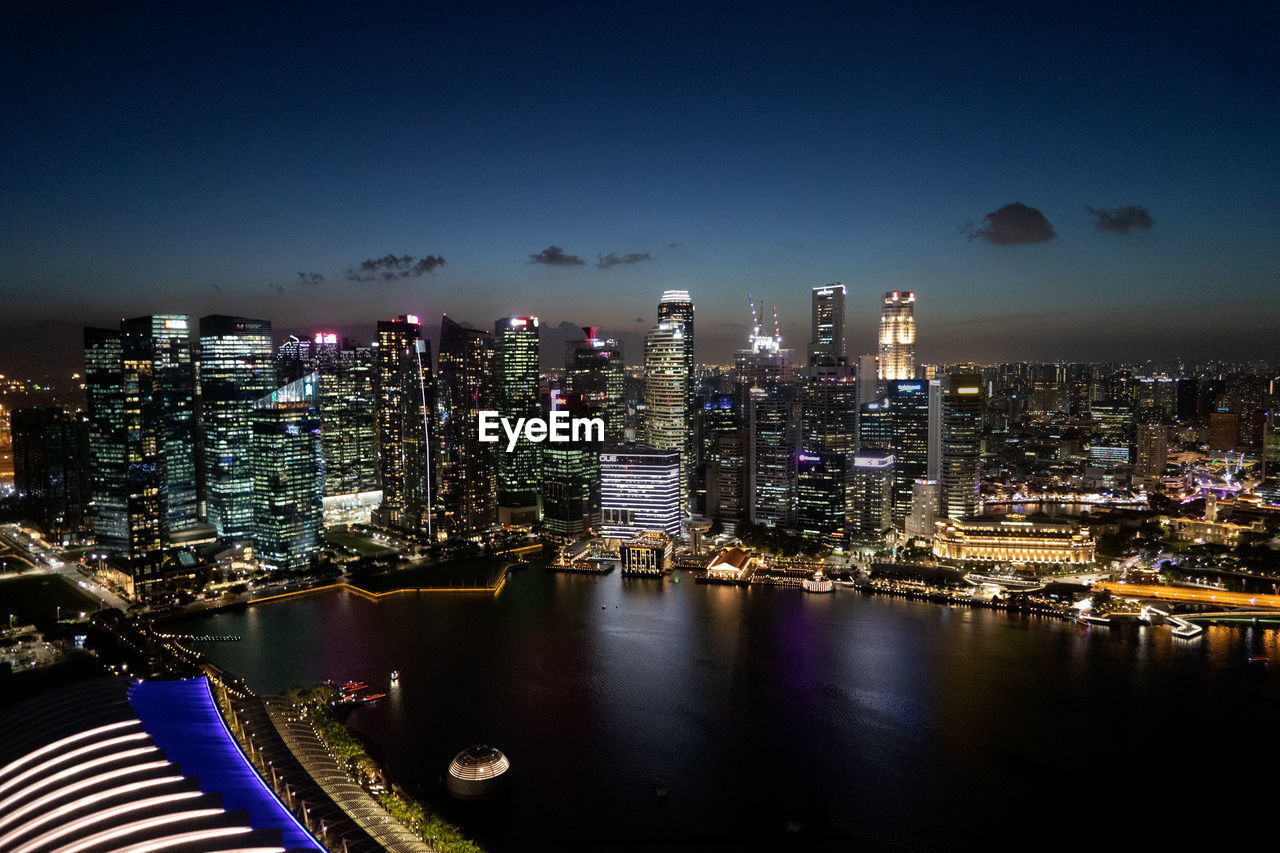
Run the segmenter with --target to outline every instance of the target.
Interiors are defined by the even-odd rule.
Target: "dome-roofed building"
[[[496,748],[484,745],[473,745],[458,753],[451,762],[445,781],[446,789],[454,798],[465,800],[483,799],[498,793],[505,785],[510,764],[506,756]]]

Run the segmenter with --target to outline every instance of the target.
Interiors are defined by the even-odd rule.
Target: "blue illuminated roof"
[[[156,745],[163,749],[167,758],[180,765],[183,775],[197,777],[202,791],[221,794],[224,809],[245,809],[254,829],[279,829],[283,834],[283,845],[290,850],[324,850],[274,795],[250,764],[227,729],[215,704],[206,678],[176,681],[146,681],[133,686],[129,697],[135,713]]]

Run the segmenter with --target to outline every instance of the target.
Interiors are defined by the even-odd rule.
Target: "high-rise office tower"
[[[726,525],[733,525],[742,518],[741,511],[745,504],[743,497],[743,465],[745,461],[742,408],[740,401],[729,395],[718,394],[712,396],[703,403],[697,415],[697,433],[701,467],[699,482],[703,491],[700,511],[708,517],[720,519]]]
[[[923,479],[914,482],[911,506],[911,514],[906,526],[906,536],[932,539],[940,509],[940,487],[937,482]]]
[[[799,416],[792,360],[793,350],[783,348],[776,324],[773,335],[763,334],[757,322],[749,339],[749,347],[735,352],[735,369],[745,412],[745,431],[747,439],[748,476],[747,492],[749,521],[789,529],[795,522],[796,459]]]
[[[380,524],[434,538],[434,496],[438,493],[435,463],[438,441],[432,415],[435,410],[435,384],[432,378],[430,345],[421,336],[421,321],[417,315],[403,315],[394,320],[378,322],[377,331],[377,363],[374,381],[380,483],[384,499],[373,519]]]
[[[694,357],[693,308],[688,291],[664,291],[658,310],[658,320],[645,337],[645,395],[644,442],[655,450],[673,450],[679,452],[681,469],[681,507],[688,507],[690,498],[692,469],[690,454],[693,435],[693,375]]]
[[[505,447],[479,441],[479,411],[496,409],[494,336],[485,331],[466,328],[444,315],[442,319],[438,368],[440,393],[442,458],[441,498],[446,526],[451,535],[465,537],[479,536],[493,526],[498,519],[495,470],[497,466],[496,453],[505,452]]]
[[[873,450],[858,453],[853,459],[849,471],[849,495],[847,500],[850,533],[865,539],[877,536],[892,524],[892,487],[894,476],[894,458],[892,452]]]
[[[870,402],[875,401],[879,396],[879,388],[881,384],[878,380],[877,358],[876,354],[865,354],[859,357],[856,376],[857,404],[858,409]]]
[[[1148,481],[1156,481],[1164,472],[1167,463],[1168,445],[1168,427],[1162,424],[1145,423],[1137,425],[1136,431],[1134,476]]]
[[[318,373],[310,373],[265,395],[253,403],[251,415],[252,443],[252,496],[253,510],[252,535],[260,566],[270,570],[291,571],[306,569],[321,549],[322,526],[321,425],[318,414]]]
[[[889,406],[891,430],[889,446],[895,457],[892,502],[892,519],[895,525],[904,526],[909,517],[913,486],[916,480],[927,477],[928,467],[928,434],[929,412],[928,388],[924,380],[892,380],[887,383],[885,400]]]
[[[86,411],[89,422],[89,447],[90,521],[96,545],[100,548],[131,554],[131,521],[153,515],[156,526],[156,546],[158,550],[158,509],[140,506],[143,496],[131,497],[127,460],[127,433],[124,415],[122,336],[118,330],[86,328],[84,332]],[[158,501],[158,495],[152,483],[147,501]]]
[[[377,349],[370,347],[355,347],[348,344],[333,353],[333,357],[322,359],[318,365],[318,406],[322,427],[321,438],[325,496],[354,495],[380,490],[377,467],[376,395],[374,391]],[[336,338],[336,333],[317,333],[325,339]]]
[[[207,518],[219,536],[228,539],[247,539],[251,534],[254,515],[254,476],[251,464],[253,437],[251,419],[255,403],[276,386],[271,325],[269,321],[211,314],[199,320],[199,347],[201,394],[201,424],[203,435],[203,460]]]
[[[681,470],[679,452],[635,446],[623,448],[608,448],[599,455],[603,535],[609,539],[629,540],[647,531],[661,531],[673,537],[681,536]]]
[[[915,343],[916,333],[914,313],[915,297],[914,292],[891,291],[884,294],[880,323],[878,370],[878,378],[883,380],[915,379]]]
[[[941,456],[941,518],[960,518],[973,515],[977,509],[977,499],[981,466],[981,444],[984,407],[981,378],[978,374],[952,373],[945,378],[942,389]]]
[[[844,326],[845,318],[845,302],[846,290],[844,284],[836,282],[812,289],[812,337],[809,348],[808,364],[836,364],[846,359]]]
[[[134,381],[140,397],[137,419],[145,433],[144,442],[154,440],[157,457],[156,474],[160,497],[160,533],[166,539],[199,523],[196,481],[194,394],[195,382],[187,315],[153,315],[121,321],[127,408]]]
[[[927,456],[927,480],[937,483],[940,479],[941,459],[942,412],[942,379],[935,377],[927,380],[928,394],[928,433]]]
[[[513,423],[520,418],[535,418],[543,415],[539,399],[539,319],[535,316],[519,317],[513,316],[496,320],[494,332],[496,355],[496,407],[503,417],[510,418]],[[497,489],[498,521],[503,524],[533,524],[539,517],[540,445],[521,436],[512,452],[505,452],[505,446],[497,455]]]
[[[592,527],[599,523],[600,507],[599,484],[599,465],[600,445],[581,441],[561,443],[547,443],[542,449],[542,500],[544,529],[550,534],[575,539],[588,536]],[[579,398],[566,399],[556,390],[552,391],[550,405],[552,411],[565,410],[575,417],[587,417],[588,405]]]
[[[797,528],[801,534],[821,541],[826,545],[835,547],[843,542],[846,523],[846,457],[843,453],[803,452],[798,454],[797,479]]]
[[[623,350],[620,343],[612,339],[599,338],[599,327],[584,327],[585,339],[565,341],[566,396],[581,400],[586,417],[602,417],[605,422],[605,441],[610,444],[622,444],[625,431],[624,380]]]
[[[849,458],[856,448],[856,430],[858,410],[857,382],[847,366],[838,365],[829,369],[819,367],[804,379],[800,390],[803,425],[803,446],[806,451],[843,453]]]
[[[28,408],[12,411],[11,430],[14,467],[14,485],[21,502],[19,506],[24,518],[38,525],[51,542],[68,543],[90,529],[88,451],[89,433],[87,421],[81,415],[56,408]]]

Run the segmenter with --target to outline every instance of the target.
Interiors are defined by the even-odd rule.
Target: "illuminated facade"
[[[649,530],[662,531],[674,538],[681,535],[681,482],[680,457],[678,452],[630,446],[625,448],[610,448],[600,454],[599,461],[603,535],[610,539],[629,540]]]
[[[941,513],[944,517],[963,517],[976,513],[981,465],[981,446],[984,405],[980,376],[976,374],[954,373],[947,376],[942,386],[941,409],[940,463]]]
[[[417,315],[403,315],[396,319],[378,322],[377,331],[377,357],[374,386],[379,473],[383,502],[374,516],[375,523],[412,532],[425,532],[430,539],[434,533],[435,455],[438,451],[432,415],[435,409],[435,385],[432,378],[430,345],[421,335],[421,321]]]
[[[446,528],[451,535],[470,537],[489,529],[497,520],[496,476],[498,444],[479,442],[479,411],[495,409],[495,352],[493,336],[489,332],[465,328],[445,315],[442,319],[438,370],[440,387],[442,463],[440,490]]]
[[[659,304],[658,320],[645,337],[645,396],[644,441],[653,449],[678,451],[680,456],[680,506],[687,506],[690,499],[690,482],[692,471],[690,452],[693,436],[693,368],[694,362],[693,307],[687,291],[665,291]]]
[[[253,472],[250,462],[253,439],[251,417],[255,401],[276,387],[271,325],[269,321],[212,314],[199,319],[200,342],[201,422],[204,438],[203,467],[207,520],[224,539],[244,539],[250,536],[253,524]]]
[[[333,352],[332,357],[319,360],[319,411],[322,424],[322,451],[324,463],[324,493],[327,498],[348,497],[376,492],[381,488],[377,472],[376,394],[374,390],[377,350],[369,347],[341,348]],[[322,340],[336,339],[336,333],[316,333]]]
[[[495,322],[494,339],[496,354],[496,407],[502,416],[513,420],[543,416],[539,400],[539,319],[535,316],[502,318]],[[497,501],[500,524],[529,524],[537,521],[539,514],[540,452],[542,446],[522,436],[511,452],[498,452],[497,457]]]
[[[886,396],[862,407],[859,414],[859,451],[863,453],[875,451],[892,453],[895,459],[891,517],[894,525],[903,526],[909,517],[914,482],[928,475],[929,415],[929,386],[925,380],[895,380],[886,382]]]
[[[565,360],[567,395],[582,402],[584,417],[602,417],[605,422],[605,442],[611,444],[621,444],[624,439],[625,415],[623,398],[624,392],[624,367],[622,346],[617,340],[599,338],[599,327],[584,327],[585,339],[565,341]]]
[[[745,404],[748,479],[746,490],[748,517],[752,522],[789,529],[794,523],[795,514],[797,411],[794,379],[793,350],[782,347],[781,334],[765,335],[756,324],[749,339],[749,348],[735,351],[735,372]]]
[[[915,296],[914,292],[891,291],[884,294],[880,320],[878,362],[878,379],[883,380],[906,380],[915,378],[915,349],[916,331],[914,314]]]
[[[797,456],[797,527],[800,533],[831,546],[840,545],[844,539],[846,507],[846,456],[839,453],[802,453]]]
[[[308,568],[313,557],[319,553],[322,541],[321,423],[318,416],[318,373],[311,373],[262,397],[254,403],[252,412],[253,538],[260,567],[273,570],[296,571]]]
[[[823,364],[835,364],[846,359],[844,327],[846,287],[837,282],[812,289],[812,338],[807,359],[810,365]]]
[[[1095,543],[1089,531],[1072,522],[1030,521],[1022,516],[1005,516],[939,520],[935,524],[933,555],[940,559],[980,563],[1075,565],[1092,563],[1095,558]]]
[[[865,538],[877,536],[892,524],[892,490],[894,478],[894,455],[884,451],[872,451],[854,456],[849,471],[849,490],[847,502],[847,511],[850,533]]]
[[[671,537],[662,531],[647,531],[640,535],[620,545],[620,552],[622,575],[661,576],[670,569],[673,547]]]
[[[89,521],[88,424],[81,415],[56,408],[29,408],[12,411],[11,423],[15,489],[22,499],[21,507],[24,517],[37,523],[51,540],[60,542],[86,530]]]

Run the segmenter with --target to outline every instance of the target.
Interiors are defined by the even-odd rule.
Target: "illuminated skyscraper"
[[[252,534],[260,566],[267,569],[287,571],[306,569],[321,547],[322,530],[321,424],[317,412],[319,374],[311,373],[254,401],[251,417],[252,439],[252,495],[253,509]]]
[[[452,536],[477,537],[497,522],[496,478],[497,453],[506,451],[497,444],[479,442],[479,411],[496,409],[495,390],[495,352],[493,335],[485,331],[465,328],[445,315],[442,319],[438,370],[440,392],[442,463],[440,492],[446,526]]]
[[[782,348],[776,322],[773,335],[763,334],[757,320],[749,340],[749,348],[735,352],[735,370],[745,407],[748,468],[748,517],[751,521],[789,529],[795,522],[795,505],[798,410],[791,350]]]
[[[1145,423],[1137,425],[1136,430],[1134,478],[1150,481],[1150,485],[1155,485],[1163,474],[1167,463],[1168,445],[1168,427],[1162,424]]]
[[[892,521],[897,525],[904,525],[909,516],[913,484],[918,479],[925,478],[928,472],[928,436],[929,414],[928,386],[924,380],[899,380],[886,382],[886,396],[861,408],[859,419],[859,452],[876,451],[892,452],[895,458],[892,497]]]
[[[585,339],[565,341],[565,359],[567,396],[580,400],[584,408],[584,417],[603,417],[605,423],[605,441],[611,444],[623,443],[625,424],[623,350],[618,340],[599,338],[599,327],[584,327]]]
[[[693,368],[694,362],[693,307],[687,291],[665,291],[658,308],[658,320],[645,337],[645,398],[644,439],[646,444],[657,450],[673,450],[679,452],[681,471],[680,501],[682,508],[689,505],[692,468],[690,454],[693,435]]]
[[[100,548],[129,553],[131,549],[131,520],[151,516],[157,525],[155,540],[158,549],[158,508],[145,508],[139,503],[159,501],[153,485],[149,498],[139,494],[135,497],[130,492],[127,462],[127,432],[124,416],[122,337],[117,329],[85,328],[84,334],[86,409],[89,420],[89,453],[90,521],[96,543]]]
[[[512,419],[543,417],[539,396],[539,319],[535,316],[502,318],[495,322],[494,339],[496,350],[496,407],[502,416]],[[532,524],[539,518],[539,498],[541,446],[521,436],[512,452],[505,452],[505,446],[497,455],[497,489],[498,521],[503,524]]]
[[[394,320],[378,322],[377,331],[377,367],[374,380],[380,481],[384,499],[374,518],[377,523],[407,531],[424,533],[431,539],[434,534],[433,496],[437,493],[434,461],[438,443],[431,417],[435,406],[429,342],[421,338],[421,321],[417,315],[404,315]]]
[[[860,453],[854,457],[850,468],[848,508],[849,506],[850,533],[863,538],[875,537],[891,525],[892,489],[894,474],[894,456],[890,452],[874,450]]]
[[[87,530],[89,518],[88,423],[80,414],[57,408],[27,408],[14,410],[10,416],[14,467],[14,487],[21,500],[19,507],[23,517],[36,523],[50,541],[62,543]]]
[[[812,337],[809,348],[808,364],[835,364],[845,359],[845,303],[846,289],[842,283],[837,282],[812,289]]]
[[[603,536],[627,541],[647,531],[662,531],[673,537],[681,536],[681,475],[679,454],[674,451],[661,451],[639,446],[630,446],[625,448],[610,448],[601,453],[599,459],[600,472]]]
[[[941,490],[941,518],[961,518],[976,514],[981,458],[981,443],[984,406],[981,378],[978,374],[952,373],[945,378],[942,389],[941,458],[940,484]]]
[[[345,346],[319,361],[319,412],[322,425],[322,454],[324,462],[324,493],[326,497],[373,492],[381,488],[377,473],[376,398],[374,387],[377,349]],[[330,340],[336,341],[336,333],[317,333],[327,349]]]
[[[882,380],[902,380],[915,378],[915,347],[916,333],[914,313],[915,296],[913,292],[892,291],[884,294],[880,323],[878,378]]]
[[[804,535],[821,541],[826,545],[833,547],[843,543],[846,523],[846,456],[841,453],[817,453],[801,452],[797,458],[797,528]]]
[[[221,537],[228,539],[246,539],[251,535],[254,515],[254,476],[251,464],[253,437],[251,418],[256,401],[276,387],[271,325],[269,321],[211,314],[200,319],[201,424],[204,438],[203,460],[207,518]]]
[[[549,443],[542,447],[542,500],[544,529],[553,535],[576,539],[588,536],[593,526],[599,523],[600,510],[599,479],[599,466],[600,444],[585,442]],[[578,398],[567,401],[554,389],[551,396],[551,411],[567,410],[575,417],[586,417],[587,406]]]

